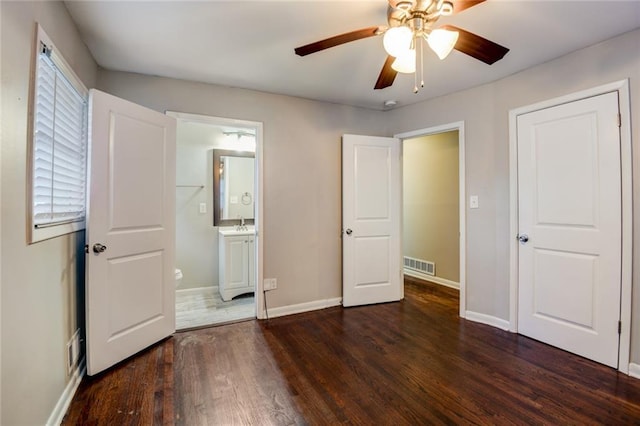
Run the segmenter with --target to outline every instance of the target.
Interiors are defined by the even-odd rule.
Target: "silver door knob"
[[[104,252],[107,248],[106,246],[99,243],[97,243],[93,245],[93,252],[97,254]]]
[[[351,235],[353,231],[352,230],[348,228],[349,229],[345,229],[347,230],[345,231],[347,235]]]
[[[518,235],[518,240],[523,244],[528,242],[529,240],[529,238],[527,234],[522,234]]]

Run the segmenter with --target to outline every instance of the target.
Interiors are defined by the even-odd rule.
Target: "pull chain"
[[[423,59],[424,55],[423,46],[423,41],[421,36],[417,42],[414,39],[414,47],[416,50],[416,55],[419,55],[419,70],[416,63],[416,68],[414,75],[414,89],[413,91],[416,95],[419,91],[417,81],[417,75],[419,71],[421,75],[421,79],[420,86],[422,89],[424,86],[424,68]],[[418,61],[418,56],[416,56],[416,62]],[[419,50],[417,45],[417,44],[419,44]]]
[[[424,55],[423,44],[424,41],[422,37],[420,39],[420,62],[421,82],[421,87],[424,88],[424,70],[423,59]]]
[[[417,78],[417,74],[418,70],[416,69],[414,73],[414,87],[413,91],[415,95],[416,94],[418,93]],[[414,37],[413,42],[413,46],[417,55],[418,51],[418,48],[416,39]],[[416,55],[416,63],[417,61],[417,57]]]

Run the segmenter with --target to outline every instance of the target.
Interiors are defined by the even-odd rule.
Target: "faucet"
[[[238,217],[240,218],[240,225],[236,225],[236,230],[247,230],[247,228],[245,224],[245,221],[243,216],[239,215]]]

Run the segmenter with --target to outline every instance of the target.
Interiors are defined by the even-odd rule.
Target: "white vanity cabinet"
[[[249,230],[239,231],[235,229],[221,229],[219,232],[219,291],[221,296],[224,301],[228,301],[236,296],[247,293],[251,293],[255,291],[255,256],[254,252],[255,234],[254,230]]]

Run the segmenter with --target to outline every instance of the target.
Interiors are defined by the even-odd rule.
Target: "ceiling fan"
[[[388,26],[374,26],[342,34],[295,48],[295,53],[300,56],[304,56],[346,43],[374,36],[384,35],[383,44],[388,56],[373,89],[382,89],[392,85],[398,72],[407,73],[416,73],[416,81],[414,92],[418,93],[417,74],[418,62],[422,74],[423,50],[423,41],[443,60],[454,49],[490,65],[503,58],[510,49],[453,25],[434,27],[440,17],[455,14],[481,3],[486,0],[388,0],[389,4],[387,14]],[[424,80],[420,83],[424,87]]]

